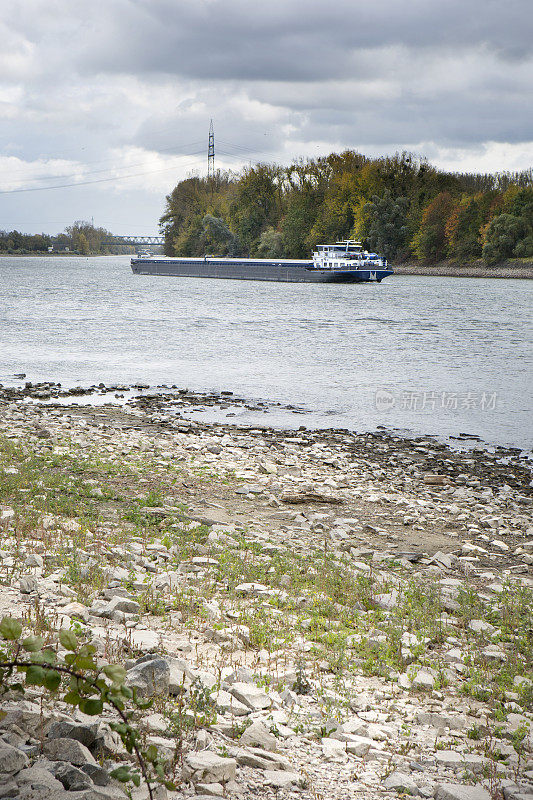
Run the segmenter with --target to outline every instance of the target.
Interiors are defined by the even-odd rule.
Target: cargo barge
[[[264,259],[214,256],[194,257],[172,257],[139,255],[131,260],[132,271],[136,274],[187,277],[311,283],[353,283],[380,282],[385,277],[392,275],[393,271],[388,265],[386,259],[363,249],[360,242],[353,240],[347,240],[328,245],[318,245],[311,260],[285,259]]]

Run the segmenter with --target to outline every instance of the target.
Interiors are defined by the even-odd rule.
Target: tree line
[[[219,172],[212,178],[191,177],[179,182],[166,199],[166,209],[160,221],[167,255],[201,256],[205,254],[308,258],[315,245],[349,238],[361,240],[367,248],[395,261],[416,260],[430,264],[449,258],[461,262],[484,258],[490,265],[510,258],[533,258],[533,169],[515,173],[479,174],[445,172],[408,153],[372,159],[350,150],[337,154],[299,161],[288,166],[262,163],[247,167],[239,173]]]
[[[66,227],[65,231],[56,235],[40,234],[26,234],[16,230],[10,231],[0,230],[0,253],[15,255],[54,252],[70,252],[83,255],[96,255],[128,253],[134,252],[134,248],[102,227],[96,227],[91,223],[79,219],[70,226]],[[116,243],[108,244],[110,239],[115,239]]]

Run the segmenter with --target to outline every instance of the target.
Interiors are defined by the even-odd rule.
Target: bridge
[[[107,239],[102,242],[103,245],[119,245],[123,244],[144,245],[158,245],[162,246],[164,243],[164,236],[160,235],[147,236],[127,235],[117,236]]]

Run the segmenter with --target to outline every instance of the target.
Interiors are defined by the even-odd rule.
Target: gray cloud
[[[11,161],[2,166],[2,156],[18,156],[22,183],[34,176],[45,175],[48,157],[71,161],[81,178],[116,167],[121,173],[148,158],[152,167],[169,171],[137,182],[133,191],[122,184],[75,190],[77,215],[85,197],[92,208],[95,196],[105,197],[106,214],[119,195],[131,205],[122,212],[128,228],[133,211],[161,206],[163,195],[189,168],[203,171],[205,142],[210,117],[214,117],[218,165],[236,169],[251,159],[286,161],[350,146],[373,154],[423,146],[442,165],[475,167],[477,157],[480,169],[524,168],[530,165],[532,142],[533,33],[530,0],[373,0],[306,0],[123,0],[4,0],[0,9],[0,181],[13,181]],[[24,205],[39,207],[30,194],[11,199],[0,194],[0,227],[7,227],[9,214],[19,215]],[[68,193],[56,193],[53,200],[69,214]],[[176,155],[187,157],[177,167]]]
[[[90,36],[80,55],[80,63],[88,69],[156,71],[202,79],[272,80],[295,81],[322,80],[353,75],[352,58],[358,51],[399,45],[417,50],[445,47],[458,48],[485,45],[500,58],[520,62],[532,54],[531,8],[528,0],[513,0],[503,3],[492,0],[411,0],[407,4],[394,0],[339,0],[335,3],[294,0],[273,0],[265,4],[248,0],[216,0],[192,3],[188,0],[139,0],[112,3],[103,10],[103,19],[96,36]]]

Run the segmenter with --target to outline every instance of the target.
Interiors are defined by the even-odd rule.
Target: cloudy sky
[[[252,160],[285,162],[351,147],[372,156],[407,149],[426,156],[435,164],[450,169],[486,171],[526,169],[533,164],[533,15],[529,0],[235,0],[0,0],[0,229],[57,232],[76,219],[91,219],[116,233],[156,233],[166,194],[183,176],[205,173],[209,120],[214,118],[217,167],[237,170]]]

